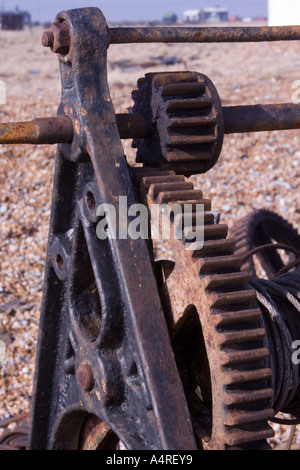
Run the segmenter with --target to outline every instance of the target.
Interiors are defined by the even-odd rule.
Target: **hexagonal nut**
[[[53,47],[52,45],[51,50],[55,53],[66,54],[69,52],[70,46],[70,33],[68,25],[65,21],[60,23],[53,23],[50,28],[49,31],[53,33],[54,37]]]

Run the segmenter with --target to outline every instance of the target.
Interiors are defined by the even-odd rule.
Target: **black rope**
[[[282,268],[281,270],[276,273],[274,277],[276,277],[287,272],[291,269],[300,266],[300,260],[298,259],[294,260],[296,261],[291,262],[287,265]]]
[[[269,360],[269,365],[273,373],[272,384],[274,391],[273,407],[275,414],[282,412],[295,417],[291,419],[273,417],[272,421],[279,424],[292,425],[300,425],[300,388],[299,365],[292,362],[293,349],[292,345],[295,340],[300,340],[300,270],[289,273],[292,268],[298,268],[300,264],[300,251],[288,245],[277,243],[271,243],[256,247],[244,255],[244,261],[258,253],[265,250],[280,249],[294,253],[298,258],[285,266],[270,280],[255,278],[251,279],[249,283],[256,291],[257,301],[261,310],[267,335],[266,340],[270,353]]]

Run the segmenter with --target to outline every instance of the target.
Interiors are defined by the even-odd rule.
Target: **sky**
[[[188,9],[199,9],[206,7],[220,5],[228,8],[230,16],[239,16],[243,17],[254,16],[267,16],[267,8],[268,0],[217,0],[213,1],[205,0],[102,0],[64,0],[58,1],[54,0],[50,1],[36,0],[0,0],[0,6],[2,10],[14,10],[17,5],[20,10],[25,10],[31,13],[33,21],[41,21],[39,22],[53,21],[57,13],[63,10],[84,7],[98,7],[103,13],[107,22],[132,21],[149,21],[162,20],[164,14],[171,12],[175,12],[180,20],[182,13]]]

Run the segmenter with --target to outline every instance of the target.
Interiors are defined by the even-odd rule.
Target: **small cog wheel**
[[[153,167],[158,166],[163,169],[171,170],[188,176],[192,174],[203,173],[209,170],[217,161],[221,152],[224,134],[224,128],[222,106],[217,90],[209,78],[202,74],[194,72],[174,72],[166,73],[148,74],[138,81],[138,89],[132,92],[134,103],[133,112],[142,113],[146,121],[150,123],[153,130],[151,136],[134,140],[133,144],[137,149],[137,162],[142,162],[147,166]]]

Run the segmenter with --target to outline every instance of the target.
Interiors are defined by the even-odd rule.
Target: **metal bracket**
[[[66,23],[70,32],[70,48],[67,54],[59,55],[62,81],[62,98],[58,113],[60,117],[67,116],[72,120],[74,131],[72,143],[58,144],[46,268],[31,416],[30,449],[79,449],[86,431],[84,424],[94,419],[102,425],[102,431],[109,428],[127,449],[195,449],[196,446],[181,382],[176,367],[146,240],[114,237],[110,232],[105,240],[100,240],[96,233],[98,219],[96,208],[101,204],[111,204],[116,208],[117,220],[119,215],[118,202],[120,196],[126,196],[128,207],[137,201],[121,143],[106,76],[106,55],[109,42],[107,25],[100,10],[91,8],[74,10],[60,13],[55,20],[56,24]],[[105,448],[105,436],[97,435],[97,448]]]

